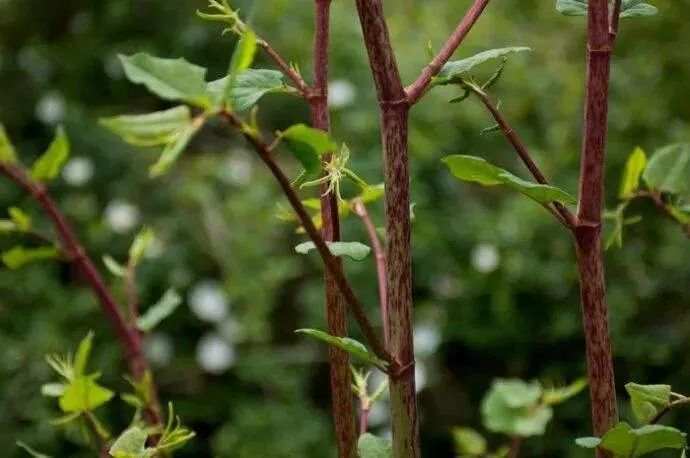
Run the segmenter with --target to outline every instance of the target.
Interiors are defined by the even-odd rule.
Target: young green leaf
[[[631,399],[631,404],[633,412],[638,421],[642,423],[647,423],[657,415],[660,411],[669,406],[671,394],[671,386],[667,385],[641,385],[634,383],[627,383],[625,388]]]
[[[102,125],[121,137],[125,141],[130,144],[142,147],[164,145],[172,142],[183,129],[191,124],[191,114],[189,108],[183,105],[166,110],[140,115],[125,115],[100,119]]]
[[[300,329],[294,332],[305,335],[306,335],[341,349],[349,353],[353,356],[359,359],[382,369],[385,369],[386,363],[378,358],[378,357],[367,349],[365,345],[358,341],[347,337],[337,337],[316,329]]]
[[[80,342],[74,360],[74,377],[80,377],[85,375],[87,363],[92,349],[94,334],[91,330],[84,339]]]
[[[66,413],[87,412],[95,409],[110,401],[114,395],[113,392],[96,383],[99,375],[95,375],[83,376],[75,378],[67,387],[59,400],[60,408]]]
[[[556,5],[556,10],[560,13],[567,16],[585,16],[587,13],[588,3],[587,5],[587,0],[557,0]]]
[[[26,232],[30,230],[32,226],[32,221],[29,215],[28,215],[18,207],[10,207],[8,210],[11,220],[17,230],[21,232]]]
[[[23,442],[17,440],[16,444],[19,448],[23,449],[27,454],[34,458],[52,458],[51,456],[41,453],[32,448]]]
[[[109,449],[109,454],[115,458],[145,458],[154,455],[146,450],[146,443],[148,435],[144,430],[136,426],[134,426],[124,431],[115,441]]]
[[[368,246],[358,242],[326,242],[331,253],[335,256],[346,256],[356,261],[362,261],[368,256],[371,250]],[[300,244],[295,247],[295,251],[300,254],[307,254],[316,249],[315,243],[311,242],[305,242]]]
[[[492,385],[491,389],[482,402],[481,411],[485,427],[491,431],[508,434],[513,436],[526,437],[543,434],[548,423],[552,416],[552,408],[539,402],[543,392],[541,385],[537,382],[526,383],[520,380],[498,380]]]
[[[321,158],[323,154],[337,150],[337,145],[331,138],[329,134],[319,129],[312,128],[303,124],[298,124],[292,126],[280,134],[281,139],[285,142],[290,150],[300,162],[304,168],[307,174],[311,175],[319,172],[321,168]]]
[[[200,116],[178,133],[175,137],[164,149],[159,159],[150,169],[150,177],[155,178],[167,173],[191,141],[194,136],[201,128],[206,120]]]
[[[621,182],[619,193],[619,198],[626,199],[632,198],[639,188],[640,179],[647,165],[647,157],[645,151],[638,146],[630,155],[626,163],[623,176]]]
[[[6,252],[2,253],[2,262],[10,269],[15,270],[31,263],[43,260],[54,259],[59,256],[59,251],[54,247],[28,248],[20,246],[15,246],[15,247]]]
[[[164,454],[167,454],[182,447],[196,435],[195,432],[186,427],[183,426],[179,417],[175,415],[172,403],[168,403],[168,407],[167,424],[156,447],[156,451],[164,452]]]
[[[242,73],[251,67],[258,49],[257,38],[255,33],[250,30],[246,30],[239,39],[231,60],[228,72],[228,80],[224,91],[225,99],[231,102],[231,94],[237,77]]]
[[[248,69],[236,76],[227,99],[224,94],[224,88],[228,85],[229,77],[228,77],[209,83],[209,93],[213,94],[214,102],[215,105],[220,105],[225,101],[235,111],[244,111],[256,105],[261,98],[266,95],[272,93],[289,93],[292,89],[285,84],[283,73],[274,70],[254,69]]]
[[[169,59],[154,57],[144,53],[139,53],[131,56],[119,55],[127,78],[132,82],[145,85],[148,90],[164,99],[174,101],[183,101],[207,109],[210,105],[210,99],[206,91],[206,69],[191,63],[183,59]]]
[[[393,454],[392,449],[392,444],[390,440],[378,437],[368,433],[363,433],[358,440],[358,450],[359,458],[392,458]]]
[[[456,454],[460,456],[477,456],[477,457],[485,455],[487,451],[487,443],[485,438],[475,430],[471,428],[457,427],[452,430],[452,435]]]
[[[658,149],[649,161],[643,177],[649,187],[655,190],[685,196],[690,196],[690,144],[675,144]]]
[[[154,329],[157,325],[172,314],[182,302],[181,296],[174,290],[170,288],[159,301],[148,309],[137,321],[137,328],[143,332],[149,332]]]
[[[113,275],[119,277],[125,277],[127,272],[126,271],[126,267],[116,261],[112,256],[108,255],[104,255],[102,259],[103,262],[108,271]]]
[[[0,163],[13,163],[17,162],[17,157],[16,152],[9,138],[3,125],[0,122]]]
[[[152,229],[145,227],[138,233],[129,249],[129,265],[135,266],[139,264],[146,251],[155,239],[155,234]]]
[[[41,181],[48,181],[54,179],[60,172],[64,164],[69,157],[70,147],[69,141],[63,127],[58,127],[56,133],[55,137],[47,150],[33,165],[31,171],[31,176],[34,180]]]
[[[460,155],[446,156],[443,161],[449,168],[452,174],[460,180],[472,182],[487,186],[505,185],[542,204],[557,202],[564,204],[576,204],[575,198],[566,192],[553,186],[538,184],[524,180],[503,169],[493,165],[479,157]]]
[[[513,53],[532,51],[527,47],[508,47],[489,50],[482,52],[471,57],[456,61],[447,62],[434,80],[434,84],[439,85],[444,85],[457,82],[469,72],[476,67],[482,64],[492,60],[503,58]]]
[[[586,378],[581,378],[566,386],[562,387],[545,389],[542,398],[543,402],[548,405],[555,405],[560,404],[582,392],[587,387],[588,383]]]

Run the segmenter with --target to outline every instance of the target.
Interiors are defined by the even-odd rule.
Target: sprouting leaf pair
[[[622,0],[620,18],[627,18],[653,16],[657,14],[658,10],[656,7],[641,0]],[[556,5],[556,10],[560,13],[567,16],[586,16],[588,9],[588,0],[557,0]]]
[[[54,138],[47,150],[35,161],[29,172],[29,178],[37,182],[47,182],[56,178],[60,173],[70,154],[70,143],[65,131],[62,127],[58,127]],[[44,260],[57,258],[60,254],[60,250],[55,246],[28,247],[17,245],[0,255],[3,263],[10,269],[18,269],[28,264]],[[20,233],[32,235],[36,235],[33,230],[31,217],[16,206],[8,209],[9,219],[0,219],[0,234],[7,233]],[[4,127],[0,123],[0,162],[12,166],[18,163],[19,159],[15,149],[6,133]]]

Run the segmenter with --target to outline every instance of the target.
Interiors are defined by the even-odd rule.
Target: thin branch
[[[372,350],[377,356],[392,365],[391,370],[395,370],[398,366],[377,335],[367,316],[363,305],[356,296],[339,263],[337,258],[333,256],[320,233],[313,223],[299,197],[293,188],[289,179],[280,168],[274,159],[268,144],[264,143],[257,135],[250,131],[247,127],[234,113],[224,111],[219,114],[233,127],[237,129],[252,146],[278,182],[281,188],[304,228],[307,234],[313,242],[323,261],[326,269],[333,275],[339,290],[349,307],[360,327],[363,334]]]
[[[370,411],[370,408],[364,405],[363,400],[360,404],[359,427],[359,435],[365,434],[368,430],[368,423]]]
[[[127,266],[124,281],[129,313],[130,322],[135,323],[139,316],[139,300],[136,282],[136,267],[131,261]]]
[[[649,424],[656,424],[667,414],[674,408],[679,406],[686,405],[690,403],[690,398],[684,397],[680,399],[672,402],[663,409],[661,410],[650,420]]]
[[[6,176],[29,194],[37,201],[53,224],[60,240],[64,251],[69,255],[70,261],[76,265],[99,300],[103,312],[113,327],[124,352],[130,371],[137,380],[141,379],[150,368],[142,349],[141,338],[137,329],[129,326],[114,298],[94,264],[77,238],[72,228],[47,191],[44,185],[31,179],[24,169],[17,165],[6,163],[0,163],[0,172]],[[151,404],[145,409],[146,420],[153,426],[161,425],[160,407],[156,396],[152,396]]]
[[[511,440],[511,442],[509,450],[507,456],[507,458],[518,458],[519,456],[523,440],[523,438],[518,436],[514,436]]]
[[[413,105],[419,101],[429,87],[434,76],[438,74],[454,53],[481,16],[483,12],[490,0],[475,0],[473,4],[444,45],[439,53],[434,58],[424,69],[416,81],[406,88],[407,97],[410,105]]]
[[[381,317],[383,325],[386,346],[388,345],[389,335],[389,317],[387,301],[387,274],[385,250],[381,243],[375,226],[372,221],[365,205],[361,200],[356,200],[353,205],[353,211],[359,216],[363,223],[367,232],[374,253],[377,273],[378,287]]]
[[[549,185],[549,181],[533,159],[531,154],[525,143],[492,101],[486,92],[473,88],[469,88],[478,97],[490,113],[500,128],[506,138],[515,150],[524,164],[539,184]],[[555,210],[557,219],[567,228],[572,230],[576,225],[576,221],[575,217],[570,210],[558,202],[554,202],[553,205],[546,205],[547,209],[551,211]]]
[[[305,99],[309,99],[311,96],[311,89],[300,74],[289,64],[285,60],[265,39],[258,39],[258,44],[264,51],[274,62],[284,75],[294,83],[300,93]]]

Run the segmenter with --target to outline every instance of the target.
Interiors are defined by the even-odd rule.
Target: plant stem
[[[410,184],[408,148],[408,128],[409,106],[407,95],[403,86],[390,40],[381,0],[357,0],[356,3],[380,106],[384,159],[386,222],[387,300],[389,315],[389,348],[397,365],[402,369],[390,376],[390,391],[394,458],[420,458],[419,429],[415,383],[413,336],[413,313],[411,257]]]
[[[239,130],[243,136],[252,146],[277,181],[309,237],[313,242],[323,261],[326,269],[330,272],[335,280],[341,295],[347,303],[371,349],[379,358],[390,364],[390,370],[394,371],[398,366],[377,335],[365,312],[364,307],[355,294],[346,277],[336,257],[332,255],[321,234],[314,224],[287,176],[283,172],[273,158],[270,146],[261,140],[256,133],[251,131],[233,112],[223,111],[219,114],[233,127]]]
[[[672,402],[667,406],[656,414],[649,422],[651,424],[655,424],[659,422],[662,418],[674,408],[680,406],[690,403],[690,398],[684,397],[680,399]]]
[[[140,380],[149,370],[148,362],[143,352],[141,338],[138,330],[128,324],[113,296],[105,284],[98,270],[77,238],[74,231],[42,183],[33,181],[21,166],[5,163],[0,163],[0,172],[6,176],[35,199],[52,222],[65,252],[69,255],[71,262],[76,265],[99,300],[103,312],[113,327],[123,350],[130,371],[136,380]],[[145,416],[150,425],[157,426],[161,424],[160,407],[155,391],[151,397],[151,401],[145,410]]]
[[[351,393],[350,359],[348,353],[329,345],[330,378],[332,401],[332,410],[339,458],[357,458],[357,431],[355,422],[353,397]],[[313,127],[329,132],[330,128],[330,116],[328,106],[328,84],[330,25],[330,12],[331,0],[315,0],[315,32],[313,53],[314,67],[314,93],[309,99]],[[327,269],[324,274],[326,309],[329,334],[341,337],[347,336],[347,309],[338,290],[338,286],[333,275]],[[340,229],[338,199],[334,192],[328,192],[328,183],[323,183],[321,193],[322,238],[328,242],[340,241]],[[323,164],[328,163],[332,157],[332,153],[324,155]],[[340,269],[342,269],[342,260],[336,259]]]
[[[280,54],[265,40],[260,38],[258,40],[258,44],[264,51],[274,62],[285,76],[293,82],[302,96],[306,99],[310,98],[311,89],[298,72],[284,60]]]
[[[368,428],[368,417],[369,419],[370,408],[363,405],[362,405],[360,409],[359,426],[359,435],[364,434],[367,432]]]
[[[585,335],[593,428],[595,436],[603,436],[617,421],[617,413],[612,348],[608,327],[608,310],[606,301],[603,250],[601,241],[604,180],[605,150],[606,146],[611,48],[609,28],[608,0],[589,0],[588,22],[587,77],[585,116],[580,176],[580,197],[575,235],[579,270],[583,320]],[[596,451],[599,457],[608,456],[602,451]]]
[[[518,458],[519,456],[523,440],[520,436],[516,436],[511,439],[511,442],[509,450],[507,456],[507,458]]]
[[[490,0],[475,0],[473,4],[444,45],[441,50],[425,68],[415,82],[410,85],[406,90],[410,106],[416,104],[421,98],[429,87],[433,77],[437,75],[445,64],[451,57],[468,34],[482,14]]]
[[[389,333],[389,324],[387,300],[387,277],[386,260],[384,248],[381,243],[375,226],[372,221],[365,205],[361,200],[356,200],[353,206],[353,210],[360,218],[364,225],[371,243],[375,258],[381,317],[384,330],[385,343],[388,345]]]

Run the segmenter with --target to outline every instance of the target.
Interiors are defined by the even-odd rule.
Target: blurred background
[[[170,175],[151,181],[146,172],[159,153],[131,148],[97,124],[98,117],[168,108],[166,104],[125,80],[116,55],[143,50],[162,57],[182,57],[209,68],[209,77],[223,76],[235,39],[194,16],[205,0],[61,0],[0,0],[0,117],[27,164],[47,146],[57,124],[64,124],[72,141],[72,158],[51,189],[96,260],[106,253],[123,260],[136,231],[144,224],[158,232],[158,242],[139,271],[139,286],[144,304],[154,303],[169,286],[183,293],[185,304],[145,342],[164,400],[173,400],[182,419],[199,434],[179,457],[335,457],[330,414],[325,348],[292,334],[295,328],[325,328],[320,264],[315,256],[297,256],[292,247],[305,239],[275,214],[282,198],[270,176],[237,136],[215,124],[203,130]],[[481,155],[527,178],[502,136],[480,134],[492,122],[475,100],[451,106],[454,89],[433,90],[412,112],[411,143],[414,202],[414,290],[419,393],[424,454],[429,457],[453,457],[451,428],[462,424],[482,428],[478,405],[494,377],[517,377],[561,384],[585,374],[577,280],[570,238],[541,207],[515,194],[462,184],[452,178],[439,159],[450,153]],[[40,385],[54,379],[43,356],[72,348],[91,328],[97,332],[92,368],[103,371],[103,384],[121,391],[127,389],[120,352],[93,296],[67,264],[45,263],[14,271],[0,268],[0,442],[7,457],[23,456],[12,445],[20,439],[58,458],[89,456],[47,422],[59,414],[54,401],[40,396]],[[504,0],[491,5],[456,56],[464,57],[488,48],[518,45],[533,47],[531,54],[514,56],[495,91],[505,112],[531,147],[539,163],[557,185],[576,194],[583,90],[584,21],[558,15],[551,0]],[[676,391],[690,392],[690,240],[643,201],[632,207],[645,221],[626,229],[624,248],[607,251],[609,300],[621,400],[625,381],[672,384]],[[614,63],[608,166],[608,208],[614,208],[618,181],[627,155],[638,145],[648,150],[690,138],[688,0],[658,0],[659,17],[624,21]],[[372,184],[382,181],[377,108],[353,2],[334,1],[330,100],[335,138],[350,144],[353,168]],[[410,82],[425,64],[427,41],[437,50],[471,1],[402,0],[385,4],[404,80]],[[310,78],[312,26],[311,0],[235,1],[254,28]],[[583,394],[559,408],[544,438],[526,441],[524,457],[579,457],[572,439],[590,433],[587,396]],[[298,98],[271,95],[261,102],[260,121],[268,132],[308,120],[308,110]],[[345,265],[360,296],[377,317],[374,262],[370,259]],[[48,228],[33,202],[5,180],[0,180],[0,218],[9,206],[18,205]],[[131,410],[115,402],[102,413],[116,430],[126,427]],[[385,401],[371,415],[372,430],[385,435],[389,428]],[[344,222],[345,239],[367,242],[361,223],[351,217]],[[384,223],[380,204],[370,209],[377,224]],[[4,250],[21,241],[4,236],[0,248]],[[680,414],[677,425],[690,420],[690,414]],[[271,66],[262,56],[256,66]],[[490,64],[478,73],[490,75]],[[284,164],[295,175],[293,162]]]

